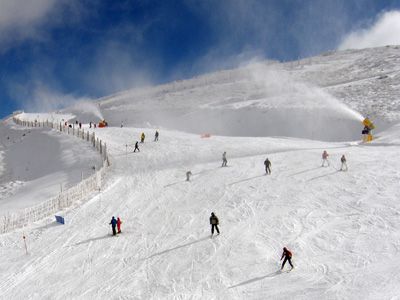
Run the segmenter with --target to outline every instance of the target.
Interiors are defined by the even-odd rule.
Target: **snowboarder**
[[[284,246],[283,251],[280,261],[281,260],[284,258],[281,268],[281,270],[283,269],[286,262],[287,260],[292,268],[293,269],[294,267],[291,261],[292,255],[291,251],[290,251],[285,247]]]
[[[117,232],[118,234],[121,233],[121,226],[122,222],[118,216],[117,221],[117,229],[118,231]]]
[[[222,161],[223,159],[222,166],[222,167],[226,167],[227,165],[226,152],[224,152],[222,156]]]
[[[110,223],[108,223],[112,226],[112,230],[114,237],[116,234],[116,229],[117,221],[114,216],[113,216]]]
[[[322,154],[322,165],[320,166],[324,167],[325,166],[325,162],[327,162],[327,166],[331,165],[330,164],[328,160],[328,157],[329,155],[325,149]]]
[[[159,133],[156,129],[155,136],[155,137],[154,141],[158,141]]]
[[[347,171],[348,169],[347,165],[347,161],[344,154],[343,154],[341,158],[341,166],[340,171]]]
[[[190,176],[192,175],[191,171],[187,171],[186,174],[186,181],[190,181]]]
[[[145,137],[144,131],[143,133],[142,131],[141,138],[141,143],[144,143]]]
[[[271,168],[270,170],[271,164],[271,163],[267,157],[266,160],[264,162],[266,174],[271,174]]]
[[[215,212],[212,212],[210,217],[211,231],[211,237],[213,236],[214,232],[214,227],[216,230],[218,235],[220,234],[218,226],[219,225],[219,221],[218,217],[213,213]]]
[[[138,145],[138,141],[136,141],[134,151],[135,153],[137,149],[139,153],[140,151]]]

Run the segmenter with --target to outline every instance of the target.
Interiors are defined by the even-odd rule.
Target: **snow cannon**
[[[371,130],[375,129],[375,127],[373,123],[366,117],[363,121],[364,129],[362,130],[363,138],[363,142],[369,142],[373,140],[373,137],[371,133]]]
[[[103,128],[108,126],[108,123],[104,120],[103,120],[99,122],[98,126],[99,128]]]

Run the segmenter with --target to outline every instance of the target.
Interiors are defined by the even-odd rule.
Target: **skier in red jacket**
[[[122,222],[118,216],[117,221],[117,231],[118,229],[117,233],[121,233],[121,226]]]
[[[294,267],[291,261],[292,255],[292,253],[285,247],[284,246],[282,255],[281,257],[281,261],[284,257],[284,260],[282,264],[281,270],[283,269],[286,262],[287,260],[292,268],[293,269]]]

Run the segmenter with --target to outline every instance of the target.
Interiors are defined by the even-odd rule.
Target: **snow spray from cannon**
[[[279,66],[275,66],[259,64],[246,67],[247,77],[252,79],[242,91],[243,95],[251,95],[235,105],[240,105],[241,109],[245,108],[262,110],[264,114],[263,122],[269,135],[277,135],[316,139],[320,140],[337,141],[350,140],[358,137],[359,131],[359,125],[364,118],[361,114],[353,110],[323,89],[317,86],[301,81]],[[273,132],[270,128],[280,128]]]
[[[76,103],[75,103],[72,108],[73,111],[77,111],[80,113],[87,114],[91,114],[96,116],[99,120],[103,120],[104,118],[102,113],[98,104],[90,101],[80,101]]]
[[[248,67],[248,71],[258,87],[263,87],[265,91],[265,101],[264,105],[271,108],[279,108],[288,109],[293,108],[308,111],[324,109],[331,111],[337,115],[341,115],[346,118],[362,122],[365,118],[358,112],[353,110],[333,96],[322,89],[304,82],[299,81],[294,78],[287,72],[272,66],[267,67],[261,64],[256,64]]]

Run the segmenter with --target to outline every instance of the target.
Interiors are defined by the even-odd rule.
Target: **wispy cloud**
[[[93,100],[86,97],[77,97],[71,94],[66,94],[61,92],[57,90],[53,87],[50,87],[43,83],[38,81],[34,81],[27,84],[13,84],[9,86],[9,92],[13,97],[21,106],[25,110],[29,112],[49,112],[61,109],[65,107],[71,106],[78,102],[83,101],[88,101]]]
[[[339,47],[339,49],[359,49],[366,48],[383,46],[388,45],[400,45],[400,11],[390,11],[382,14],[378,17],[374,24],[373,24],[368,28],[360,29],[350,33],[344,38]]]
[[[26,40],[45,40],[49,28],[66,21],[70,22],[75,20],[76,16],[82,7],[76,0],[66,1],[68,0],[37,0],[33,1],[17,0],[0,0],[0,51],[4,52],[15,45]]]
[[[121,40],[121,32],[117,33],[113,30],[104,36],[104,40],[96,48],[90,60],[89,66],[78,75],[87,88],[100,95],[104,95],[132,88],[151,84],[153,75],[159,62],[159,57],[146,54],[140,46],[144,28],[134,27],[129,29],[129,39]]]

